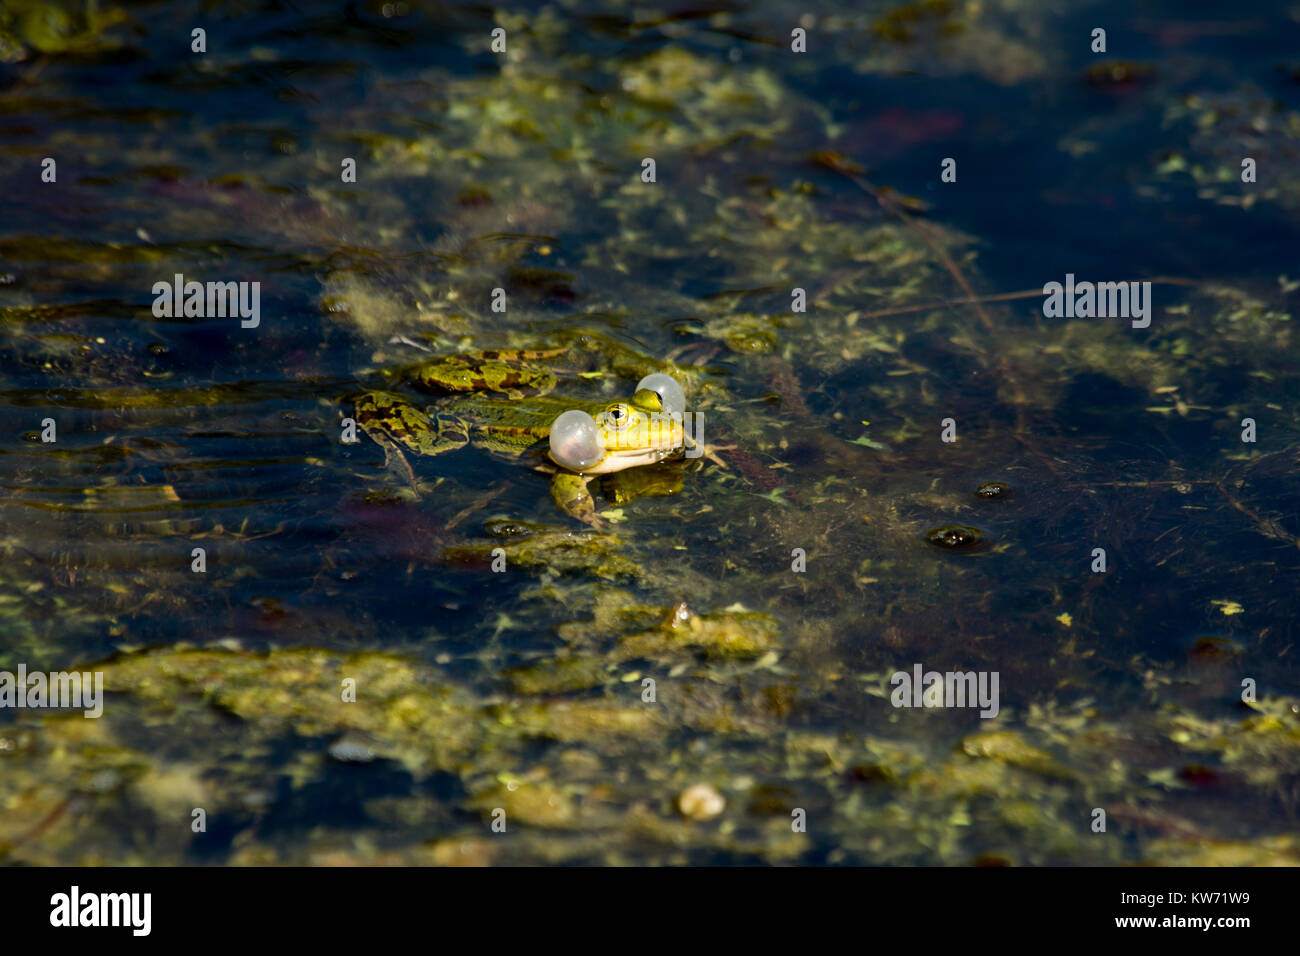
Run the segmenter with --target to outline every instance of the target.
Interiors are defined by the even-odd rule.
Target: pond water
[[[0,861],[8,863],[1224,864],[1300,862],[1299,389],[1295,319],[1300,223],[1300,21],[1293,5],[1081,2],[725,3],[679,7],[566,0],[493,9],[472,3],[5,5],[0,18],[0,671],[101,673],[103,715],[0,706]],[[358,428],[358,401],[377,388],[429,405],[401,371],[481,350],[544,350],[557,394],[583,401],[628,400],[642,375],[666,371],[683,384],[710,454],[595,481],[596,527],[559,511],[543,474],[477,446],[427,456]],[[1055,312],[1045,285],[1134,282],[1131,317]],[[916,672],[971,673],[990,706],[932,706],[895,690]],[[165,308],[174,282],[245,283],[244,314]]]

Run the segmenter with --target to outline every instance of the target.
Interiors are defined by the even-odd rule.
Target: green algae
[[[612,855],[629,840],[668,860],[683,849],[749,853],[775,862],[808,851],[808,842],[779,821],[800,806],[838,841],[835,856],[897,863],[937,858],[958,864],[988,853],[1015,863],[1120,859],[1122,845],[1090,833],[1087,807],[1111,808],[1121,829],[1165,823],[1145,845],[1149,862],[1227,862],[1245,857],[1232,841],[1215,839],[1199,850],[1188,844],[1196,824],[1138,809],[1168,798],[1162,784],[1136,780],[1135,745],[1176,754],[1217,752],[1233,772],[1292,772],[1300,747],[1295,700],[1267,697],[1249,717],[1197,723],[1175,710],[1140,741],[1128,741],[1124,723],[1101,718],[1094,709],[1038,710],[1016,731],[995,728],[968,735],[947,755],[923,739],[809,733],[771,722],[704,720],[704,710],[647,707],[630,688],[622,705],[613,700],[496,703],[477,699],[423,665],[384,653],[341,654],[302,648],[261,655],[203,648],[123,655],[102,665],[110,695],[103,718],[48,717],[5,730],[1,759],[10,762],[0,784],[0,847],[11,862],[93,861],[116,840],[98,827],[125,812],[147,815],[154,842],[137,852],[183,855],[193,837],[186,822],[193,807],[243,808],[253,821],[272,781],[288,776],[297,788],[319,786],[330,765],[307,750],[286,766],[272,756],[284,740],[362,739],[378,759],[395,761],[417,777],[449,773],[465,780],[463,808],[483,815],[485,829],[498,807],[521,840],[498,844],[463,822],[434,845],[415,843],[364,858],[438,864],[593,859],[594,846],[581,835],[598,829]],[[655,746],[679,719],[734,743],[770,739],[773,746],[742,753],[725,747],[675,754],[666,764],[640,764],[634,781],[608,776],[608,765]],[[731,826],[694,836],[672,820],[671,798],[688,779],[722,780]],[[440,819],[443,811],[414,793],[376,804],[372,812],[412,823]],[[241,849],[232,862],[326,858],[329,840],[287,844],[271,859]],[[178,732],[197,745],[181,760],[174,745],[139,750],[121,736],[174,742]],[[1283,862],[1294,856],[1294,844],[1279,836],[1250,862]],[[648,787],[664,795],[658,813],[627,799]],[[539,764],[527,744],[540,738],[560,746]],[[345,678],[356,680],[356,703],[340,698]],[[54,814],[79,821],[54,830],[46,821]],[[558,831],[573,835],[558,843],[542,836]]]
[[[663,624],[659,628],[621,638],[615,650],[616,656],[624,658],[652,658],[680,654],[683,650],[698,651],[711,658],[745,658],[758,657],[777,648],[777,621],[765,613],[725,612],[714,615],[700,615],[693,612],[682,603],[671,610]]]
[[[507,568],[514,566],[539,573],[562,574],[584,573],[611,580],[642,577],[642,568],[625,554],[623,541],[618,535],[611,533],[576,532],[568,529],[553,528],[538,531],[520,539],[507,540],[495,539],[479,544],[456,545],[443,550],[443,558],[454,564],[471,562],[477,566],[488,567],[492,564],[497,550],[503,551]]]

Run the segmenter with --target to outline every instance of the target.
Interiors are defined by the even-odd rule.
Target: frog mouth
[[[597,464],[584,469],[582,473],[596,475],[610,473],[660,462],[684,450],[684,446],[680,440],[674,445],[653,446],[635,449],[616,449],[611,451]]]
[[[680,417],[661,417],[655,416],[641,427],[607,436],[605,440],[606,455],[597,463],[583,471],[590,474],[602,474],[657,463],[684,450],[686,442],[685,433]]]

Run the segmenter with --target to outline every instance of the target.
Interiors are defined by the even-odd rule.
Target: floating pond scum
[[[1070,895],[1078,918],[1117,929],[1118,918],[1250,920],[1245,892],[1240,871],[1194,878],[1144,868],[1291,866],[1300,863],[1300,270],[1300,8],[1293,4],[838,0],[681,5],[616,3],[66,3],[0,6],[0,862],[43,892],[21,919],[67,927],[110,923],[106,866],[173,867],[141,891],[179,893],[202,867],[218,893],[250,895],[237,867],[313,867],[310,884],[268,877],[268,893],[333,892],[324,867],[883,867],[913,869],[1053,868],[984,910]],[[118,934],[145,921],[143,897],[121,910]],[[177,909],[153,897],[153,921]]]

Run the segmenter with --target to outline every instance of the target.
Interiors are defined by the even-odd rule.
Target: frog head
[[[610,403],[594,415],[576,408],[562,413],[550,427],[550,459],[565,469],[585,475],[601,475],[662,461],[685,447],[685,431],[682,418],[685,402],[681,387],[667,375],[657,374],[644,378],[630,400]]]

